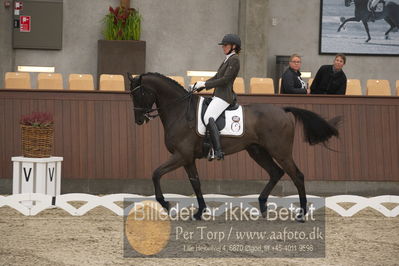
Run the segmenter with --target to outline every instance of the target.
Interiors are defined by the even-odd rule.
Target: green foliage
[[[114,9],[111,7],[109,7],[109,13],[105,17],[103,21],[104,25],[103,35],[105,40],[139,40],[141,32],[141,21],[142,17],[136,9],[132,8],[127,9],[123,7],[118,7]]]

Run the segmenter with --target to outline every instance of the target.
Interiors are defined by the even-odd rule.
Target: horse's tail
[[[310,145],[314,145],[319,143],[323,143],[330,139],[333,136],[339,137],[338,127],[341,121],[341,117],[335,117],[331,120],[327,121],[317,114],[313,112],[303,109],[292,107],[284,107],[284,112],[291,112],[295,117],[298,120],[303,124],[305,139]]]

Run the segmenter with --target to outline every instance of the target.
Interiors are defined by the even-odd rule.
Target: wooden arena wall
[[[18,121],[22,115],[35,111],[47,111],[53,113],[55,120],[55,139],[54,156],[64,156],[62,171],[62,179],[149,179],[154,169],[167,159],[169,155],[164,145],[163,130],[160,120],[156,119],[145,125],[139,126],[134,123],[133,107],[129,94],[124,92],[94,92],[7,90],[1,89],[0,94],[0,178],[12,178],[11,156],[21,156],[21,133]],[[294,151],[294,158],[307,180],[372,181],[399,181],[399,97],[336,96],[239,95],[239,103],[266,103],[284,106],[294,106],[314,111],[326,118],[337,116],[343,116],[343,123],[340,129],[340,139],[330,141],[329,147],[337,152],[326,149],[322,145],[310,146],[303,141],[302,126],[297,124]],[[226,157],[223,162],[208,162],[202,159],[197,163],[201,179],[212,180],[216,179],[249,180],[265,179],[268,175],[248,157],[245,151]],[[180,169],[166,176],[178,179],[186,177],[184,171]]]

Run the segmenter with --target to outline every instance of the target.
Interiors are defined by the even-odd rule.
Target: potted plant
[[[34,112],[31,114],[25,115],[21,117],[20,122],[21,129],[22,135],[22,151],[24,157],[41,158],[50,157],[51,155],[53,144],[53,132],[54,122],[53,118],[51,114],[46,112]]]
[[[109,9],[109,13],[105,16],[103,21],[104,23],[103,35],[105,40],[139,40],[141,32],[141,16],[137,10],[133,8],[120,7],[116,7],[115,9],[110,6]]]
[[[124,75],[128,72],[136,74],[145,73],[145,67],[146,43],[140,40],[141,32],[141,27],[142,17],[137,9],[130,8],[129,1],[122,0],[120,6],[114,8],[110,6],[103,20],[103,29],[102,31],[104,40],[98,40],[98,81],[101,74],[117,74]],[[125,78],[125,86],[128,86],[128,79]]]

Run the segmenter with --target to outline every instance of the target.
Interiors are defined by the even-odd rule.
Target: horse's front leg
[[[197,220],[201,220],[201,218],[202,214],[206,207],[205,201],[204,201],[201,189],[200,182],[195,162],[192,162],[184,167],[186,171],[189,178],[191,184],[196,195],[198,203],[198,209],[196,213],[194,214],[193,218]]]
[[[338,32],[340,32],[343,26],[348,22],[354,21],[358,22],[361,20],[356,18],[357,17],[353,17],[348,19],[347,19],[342,22],[337,31]]]
[[[367,34],[368,35],[368,39],[364,42],[369,42],[371,39],[370,32],[369,34],[369,29],[368,25],[367,20],[362,20],[364,26]]]
[[[184,165],[184,160],[179,155],[175,154],[173,154],[171,158],[163,164],[156,169],[153,173],[153,174],[152,178],[155,190],[155,194],[156,200],[160,203],[162,207],[169,211],[169,202],[165,201],[161,188],[160,184],[160,180],[163,175],[180,167]]]

